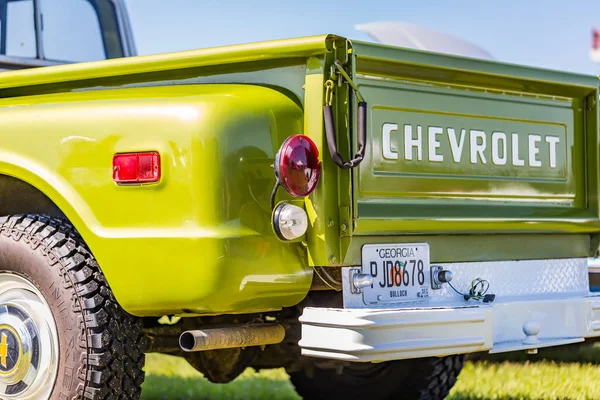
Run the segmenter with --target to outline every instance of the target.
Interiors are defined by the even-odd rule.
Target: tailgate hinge
[[[325,83],[325,104],[323,108],[324,112],[325,131],[329,152],[335,164],[344,169],[350,169],[359,165],[363,160],[365,153],[367,118],[367,104],[359,91],[357,86],[345,70],[340,60],[336,60],[332,66],[331,77]],[[343,78],[353,90],[358,101],[357,132],[358,149],[352,160],[345,162],[337,150],[337,136],[334,123],[332,105],[336,78],[340,83]]]

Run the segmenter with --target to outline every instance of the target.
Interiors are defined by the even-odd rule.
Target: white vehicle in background
[[[494,60],[494,58],[484,49],[466,40],[447,34],[436,31],[421,25],[404,22],[375,22],[357,25],[356,24],[355,29],[364,32],[374,40],[383,44],[414,49],[481,59]]]

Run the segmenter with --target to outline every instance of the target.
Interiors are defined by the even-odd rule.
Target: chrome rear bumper
[[[496,294],[495,302],[486,304],[472,300],[466,301],[448,288],[433,292],[426,302],[400,304],[396,308],[384,307],[368,308],[356,298],[351,300],[345,292],[345,309],[307,307],[301,316],[302,332],[301,346],[303,355],[359,362],[415,358],[486,351],[499,352],[533,349],[579,342],[587,337],[600,336],[600,297],[589,293],[586,258],[561,260],[510,261],[478,263],[443,264],[444,268],[452,270],[455,276],[452,283],[459,288],[477,276],[490,281],[490,293]],[[348,303],[355,304],[354,308],[348,307]]]

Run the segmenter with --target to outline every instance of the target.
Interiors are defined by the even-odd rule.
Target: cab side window
[[[107,58],[102,35],[102,30],[95,7],[96,2],[88,0],[41,0],[41,27],[45,59],[58,61],[79,62],[101,60]]]
[[[22,57],[36,57],[36,40],[34,18],[34,4],[33,0],[0,0],[0,55],[4,55]]]

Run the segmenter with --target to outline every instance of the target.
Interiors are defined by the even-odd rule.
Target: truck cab
[[[5,0],[0,3],[0,70],[11,70],[25,68],[56,65],[66,63],[93,61],[137,55],[126,9],[122,0]]]

